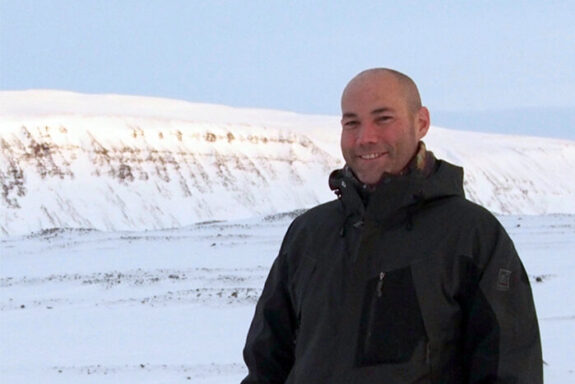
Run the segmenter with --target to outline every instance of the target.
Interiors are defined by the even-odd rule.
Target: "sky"
[[[575,140],[575,7],[575,1],[453,1],[335,1],[223,0],[97,0],[0,0],[0,90],[56,89],[90,93],[110,93],[162,97],[242,107],[277,109],[309,114],[338,115],[341,92],[346,83],[358,72],[371,67],[390,67],[409,74],[418,84],[424,103],[431,109],[432,123],[450,128],[561,137]]]

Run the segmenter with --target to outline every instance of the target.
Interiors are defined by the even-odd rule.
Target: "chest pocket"
[[[420,308],[417,298],[410,267],[403,268],[383,273],[369,280],[365,288],[360,325],[357,355],[356,360],[358,366],[368,366],[386,363],[404,363],[410,361],[418,345],[427,340],[426,334]]]

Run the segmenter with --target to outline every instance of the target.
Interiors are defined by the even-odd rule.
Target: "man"
[[[340,199],[316,207],[296,218],[288,230],[263,290],[247,338],[244,354],[249,373],[242,383],[435,383],[439,384],[502,383],[542,383],[542,360],[538,325],[528,278],[509,237],[492,214],[464,198],[462,169],[434,157],[421,141],[430,127],[429,112],[421,103],[417,87],[409,77],[391,69],[372,69],[362,72],[349,82],[342,95],[341,148],[347,166],[332,173],[329,183]]]

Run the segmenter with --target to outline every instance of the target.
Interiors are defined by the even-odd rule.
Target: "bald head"
[[[357,75],[348,83],[343,92],[342,97],[342,107],[345,98],[358,89],[362,89],[371,84],[391,84],[396,87],[404,99],[408,108],[411,113],[416,113],[422,106],[420,95],[416,84],[410,77],[396,70],[385,68],[374,68],[363,71]]]
[[[415,84],[409,77],[394,70],[379,68],[365,71],[359,74],[350,81],[343,92],[341,103],[342,111],[342,123],[341,143],[342,153],[346,162],[360,181],[368,185],[376,185],[384,173],[400,174],[416,153],[420,141],[426,134],[430,125],[429,111],[421,105],[419,93]]]

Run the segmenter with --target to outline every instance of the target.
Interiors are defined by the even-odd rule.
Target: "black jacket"
[[[279,254],[273,265],[258,303],[245,345],[244,358],[250,372],[242,383],[385,383],[389,384],[410,383],[462,384],[479,383],[542,383],[542,360],[538,325],[528,278],[510,239],[496,218],[486,210],[464,198],[462,169],[438,160],[435,172],[428,179],[417,173],[384,179],[370,197],[365,208],[361,192],[343,172],[334,172],[330,181],[340,187],[341,199],[315,207],[294,220],[286,234]]]

